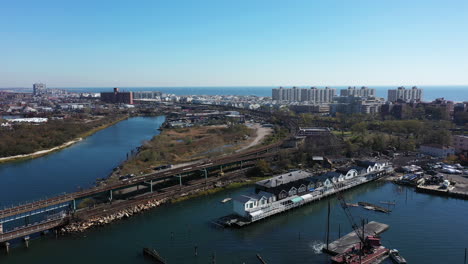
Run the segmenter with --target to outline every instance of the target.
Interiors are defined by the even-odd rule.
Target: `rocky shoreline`
[[[238,179],[236,180],[231,180],[219,181],[215,183],[208,189],[202,188],[193,190],[183,193],[179,194],[177,198],[176,197],[157,199],[150,200],[137,205],[134,205],[116,212],[107,215],[101,216],[92,217],[86,220],[71,222],[60,229],[60,234],[67,234],[80,233],[85,231],[91,228],[96,227],[103,226],[111,223],[111,222],[130,217],[134,215],[142,212],[147,211],[153,208],[158,207],[165,203],[171,202],[175,202],[189,198],[193,196],[202,195],[204,191],[213,190],[219,188],[223,188],[228,186],[233,183],[237,182],[241,183],[247,181],[244,179]]]
[[[114,221],[122,219],[131,217],[131,216],[151,209],[159,206],[163,204],[169,200],[165,198],[163,199],[155,200],[151,200],[141,204],[132,206],[111,214],[103,216],[93,217],[85,221],[73,222],[61,228],[60,231],[63,234],[78,233],[83,232],[93,227],[103,226],[109,224]]]

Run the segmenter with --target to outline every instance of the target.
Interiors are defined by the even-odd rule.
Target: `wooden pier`
[[[354,245],[360,242],[360,239],[354,231],[328,244],[323,250],[325,252],[329,254],[334,255],[341,254]],[[378,235],[389,229],[389,225],[373,221],[372,221],[364,226],[364,232],[365,236],[369,236]],[[363,232],[361,227],[359,232]]]

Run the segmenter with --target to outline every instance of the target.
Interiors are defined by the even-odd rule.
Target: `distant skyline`
[[[213,0],[205,1],[168,1],[142,0],[137,3],[128,1],[99,1],[20,0],[3,2],[0,11],[0,51],[0,87],[31,87],[34,82],[44,82],[49,87],[108,87],[253,86],[302,86],[306,85],[329,86],[407,86],[468,85],[468,15],[468,1],[433,1],[429,0],[401,1],[344,1],[340,0],[314,1],[307,0],[295,1],[252,0],[226,1]]]

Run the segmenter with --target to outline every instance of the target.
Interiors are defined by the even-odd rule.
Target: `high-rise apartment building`
[[[389,89],[388,92],[388,101],[393,102],[401,101],[408,102],[422,101],[423,95],[423,89],[420,89],[416,87],[412,87],[411,89],[407,89],[404,87],[399,87],[396,89]]]
[[[341,89],[340,92],[340,96],[344,96],[363,97],[376,97],[376,89],[374,88],[368,88],[363,86],[359,89],[358,89],[355,87],[349,87],[346,89]]]
[[[108,103],[118,103],[129,104],[133,104],[133,93],[131,92],[121,92],[120,93],[119,88],[115,88],[114,87],[113,92],[101,92],[101,101]]]
[[[40,95],[45,93],[46,89],[46,84],[40,83],[34,83],[33,86],[33,95]]]
[[[322,103],[327,103],[332,102],[334,97],[336,94],[336,89],[330,88],[329,87],[323,88],[319,88],[311,87],[310,89],[293,87],[294,88],[285,88],[282,87],[278,88],[274,88],[272,91],[272,96],[273,100],[281,102],[299,102]]]

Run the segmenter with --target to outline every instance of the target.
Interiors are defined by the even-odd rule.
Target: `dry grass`
[[[195,127],[164,130],[160,135],[156,136],[150,141],[144,143],[139,153],[132,159],[124,163],[120,174],[143,172],[149,172],[153,167],[161,165],[182,163],[200,159],[217,157],[224,154],[231,153],[248,143],[255,134],[255,131],[243,125],[236,125],[231,127],[221,126]]]

